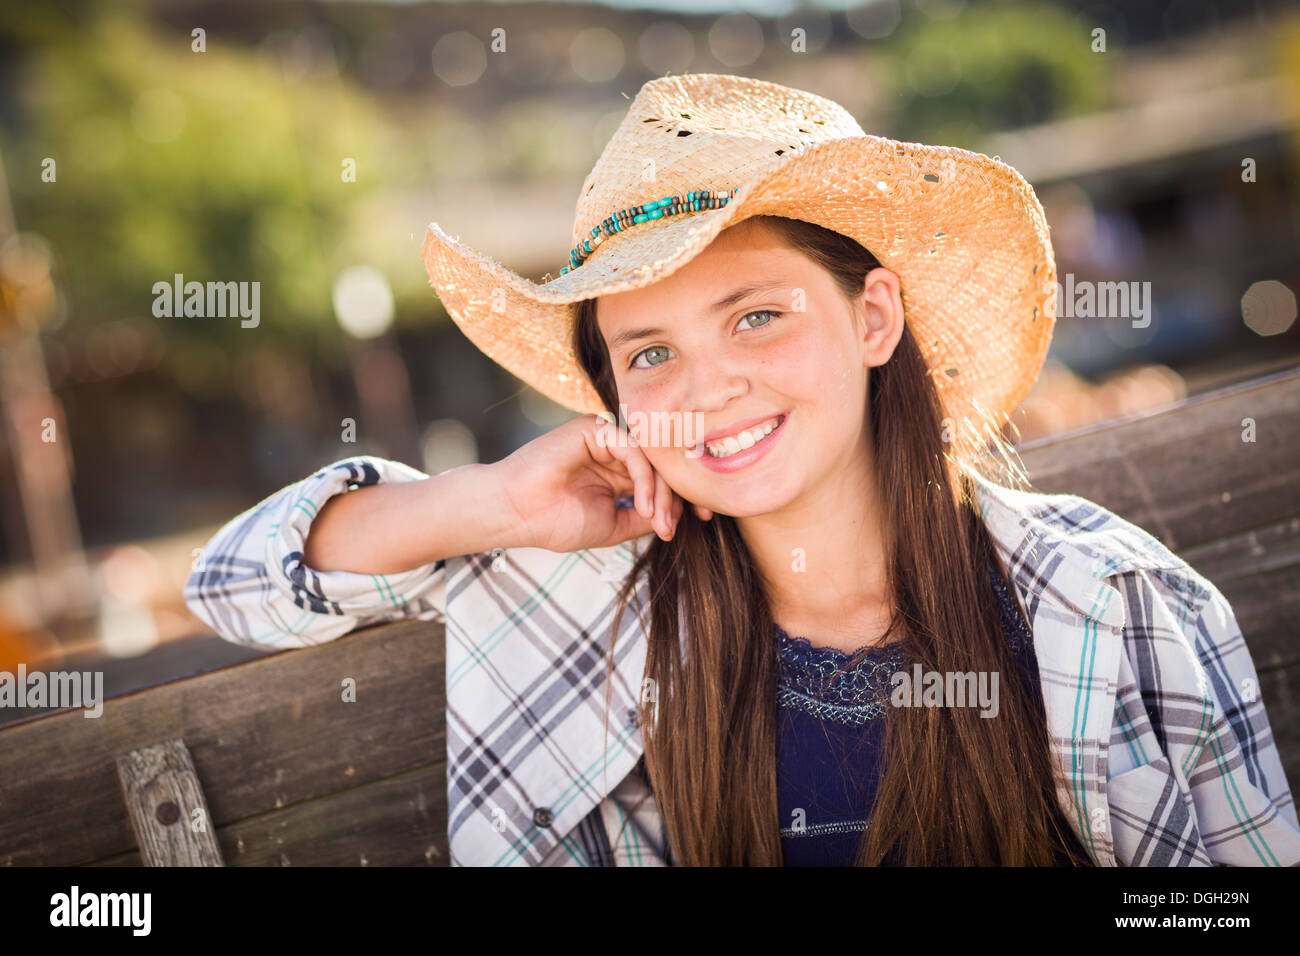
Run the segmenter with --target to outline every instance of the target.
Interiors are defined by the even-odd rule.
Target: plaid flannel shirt
[[[612,547],[564,554],[524,547],[463,555],[397,574],[318,572],[303,566],[304,545],[312,520],[329,497],[372,483],[420,480],[426,475],[399,462],[361,455],[334,463],[283,489],[226,523],[208,543],[184,590],[188,607],[227,641],[279,649],[315,645],[379,621],[416,618],[445,623],[449,845],[452,865],[671,865],[662,822],[644,777],[641,736],[635,720],[645,661],[645,579],[621,622],[612,678],[607,678],[606,657],[617,588],[650,535]],[[1098,865],[1300,865],[1300,824],[1262,700],[1253,661],[1230,607],[1218,589],[1146,532],[1081,496],[1017,492],[972,473],[982,513],[1033,633],[1054,756],[1066,775],[1057,797],[1087,851]],[[612,696],[605,725],[605,692]]]

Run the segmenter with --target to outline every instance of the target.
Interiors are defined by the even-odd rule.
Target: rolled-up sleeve
[[[445,563],[440,561],[395,574],[372,574],[341,571],[317,571],[303,564],[304,547],[312,522],[329,497],[382,482],[416,481],[428,476],[403,463],[367,456],[339,460],[273,494],[225,524],[202,549],[184,588],[184,600],[191,611],[223,638],[234,643],[290,648],[320,644],[372,623],[409,618],[445,621]]]

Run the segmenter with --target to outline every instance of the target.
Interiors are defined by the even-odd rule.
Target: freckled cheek
[[[816,342],[796,342],[794,347],[767,351],[758,359],[758,366],[764,379],[782,393],[794,397],[803,396],[810,397],[834,392],[844,362],[827,349],[818,348]]]
[[[670,390],[662,386],[646,385],[624,386],[619,389],[619,402],[626,406],[626,413],[630,420],[637,413],[647,418],[654,414],[661,414],[672,410],[670,403],[673,399]]]

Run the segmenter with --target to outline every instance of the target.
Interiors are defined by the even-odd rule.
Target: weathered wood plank
[[[256,816],[219,828],[217,837],[229,866],[445,866],[449,863],[446,827],[446,762]],[[97,866],[141,866],[140,856],[135,850],[93,862]]]
[[[124,804],[143,859],[151,866],[224,866],[216,839],[207,804],[189,752],[182,740],[174,739],[156,745],[138,748],[118,757],[116,763]]]
[[[1260,697],[1265,706],[1269,721],[1293,798],[1300,800],[1300,664],[1260,672]]]
[[[1241,532],[1219,540],[1183,550],[1180,556],[1201,573],[1217,583],[1252,577],[1300,565],[1300,517],[1294,517],[1265,527]]]
[[[1059,438],[1025,444],[1019,451],[1034,487],[1043,492],[1079,494],[1108,508],[1155,535],[1176,552],[1300,516],[1300,371],[1290,371],[1190,400],[1170,409],[1084,430]],[[1255,442],[1243,442],[1243,421],[1254,420]]]
[[[366,629],[309,650],[267,656],[214,672],[106,700],[102,717],[87,720],[80,711],[61,712],[12,725],[0,732],[0,865],[71,865],[128,851],[137,845],[121,801],[103,796],[118,791],[114,759],[123,752],[167,738],[185,739],[200,779],[210,782],[207,795],[213,822],[219,826],[271,809],[306,801],[414,768],[445,761],[445,661],[442,625],[412,621]],[[356,703],[343,702],[341,688],[346,677],[356,680]]]

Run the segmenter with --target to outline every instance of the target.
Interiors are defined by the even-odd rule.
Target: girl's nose
[[[683,397],[683,408],[703,412],[716,411],[726,407],[729,402],[744,395],[748,391],[749,380],[743,369],[733,362],[716,356],[693,359],[687,372],[685,393]]]

